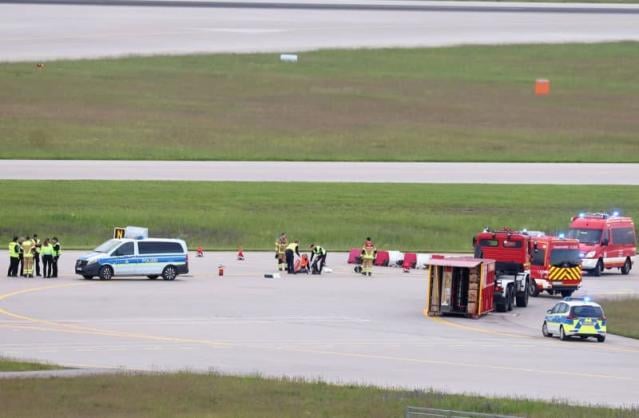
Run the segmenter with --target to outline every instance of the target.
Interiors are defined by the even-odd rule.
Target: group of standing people
[[[51,239],[47,238],[41,242],[36,233],[33,237],[27,236],[22,240],[15,235],[9,244],[9,252],[10,262],[7,277],[18,277],[18,272],[20,277],[34,277],[34,266],[36,277],[54,278],[58,277],[58,261],[61,254],[61,244],[56,236]],[[40,260],[42,260],[42,272],[40,268]]]
[[[296,274],[295,263],[295,256],[303,258],[299,251],[299,240],[289,242],[287,234],[282,232],[275,243],[275,257],[277,260],[279,271],[286,271],[290,274]],[[327,251],[322,247],[313,243],[309,247],[311,252],[310,263],[310,269],[313,274],[321,274],[326,262]]]

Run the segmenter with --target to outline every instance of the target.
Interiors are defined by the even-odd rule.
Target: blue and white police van
[[[146,276],[150,279],[155,279],[161,276],[165,280],[174,280],[179,274],[188,274],[188,250],[185,241],[176,239],[143,238],[139,239],[122,238],[118,239],[110,239],[91,252],[82,256],[76,261],[75,272],[88,280],[96,276],[103,280],[109,280],[116,276]]]

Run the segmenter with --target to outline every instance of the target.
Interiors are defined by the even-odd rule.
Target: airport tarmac
[[[247,253],[245,261],[236,261],[234,253],[206,253],[203,258],[190,257],[191,273],[174,281],[123,278],[110,281],[85,280],[71,273],[79,251],[65,251],[61,259],[62,276],[58,279],[0,278],[0,356],[46,361],[77,367],[156,371],[192,370],[272,376],[294,376],[340,383],[359,383],[408,388],[434,388],[438,390],[549,399],[562,399],[578,403],[637,406],[639,389],[639,341],[611,335],[603,345],[592,340],[563,342],[542,337],[540,328],[545,311],[560,299],[546,296],[531,299],[529,307],[502,314],[492,313],[479,320],[456,318],[427,318],[422,315],[425,297],[425,271],[416,269],[406,274],[398,268],[376,268],[372,279],[355,274],[346,262],[346,254],[329,253],[328,262],[334,273],[319,275],[285,275],[278,279],[267,279],[262,275],[275,269],[273,253]],[[639,274],[622,276],[614,272],[598,278],[586,276],[580,294],[596,298],[639,295]],[[7,269],[7,251],[0,253],[0,268]],[[224,277],[218,277],[218,265],[225,265]],[[615,387],[615,391],[601,391],[601,387]]]
[[[279,182],[346,182],[389,183],[456,183],[479,184],[563,184],[586,185],[639,185],[639,164],[545,163],[438,163],[346,162],[269,162],[235,161],[93,161],[68,160],[3,160],[0,166],[0,179],[11,180],[138,180],[161,181],[256,181]]]
[[[141,55],[205,53],[294,52],[332,48],[431,47],[467,44],[498,44],[596,42],[628,40],[639,41],[639,9],[636,5],[540,4],[485,2],[351,1],[345,2],[329,1],[233,2],[191,2],[171,1],[52,1],[0,1],[0,61],[36,61]]]

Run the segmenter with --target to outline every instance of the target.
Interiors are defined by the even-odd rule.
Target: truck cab
[[[613,214],[601,213],[582,213],[572,218],[567,236],[578,240],[580,244],[580,255],[582,262],[582,269],[596,276],[600,276],[604,269],[618,268],[622,274],[627,275],[633,267],[636,257],[636,235],[635,228],[632,218],[619,216],[615,211]]]
[[[530,244],[531,236],[524,232],[515,231],[507,228],[497,231],[485,229],[473,238],[474,257],[495,260],[496,277],[495,282],[495,302],[496,310],[501,312],[510,310],[515,303],[519,307],[525,307],[528,303],[528,297],[533,291],[533,283],[530,277]]]
[[[531,240],[532,255],[531,260],[531,276],[535,284],[533,296],[537,296],[540,292],[545,291],[552,295],[560,294],[564,297],[568,297],[581,286],[582,277],[579,240],[573,239],[567,239],[563,237],[539,236]]]

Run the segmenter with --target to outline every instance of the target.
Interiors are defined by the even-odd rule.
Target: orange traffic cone
[[[203,257],[203,249],[200,245],[197,249],[197,257]]]

